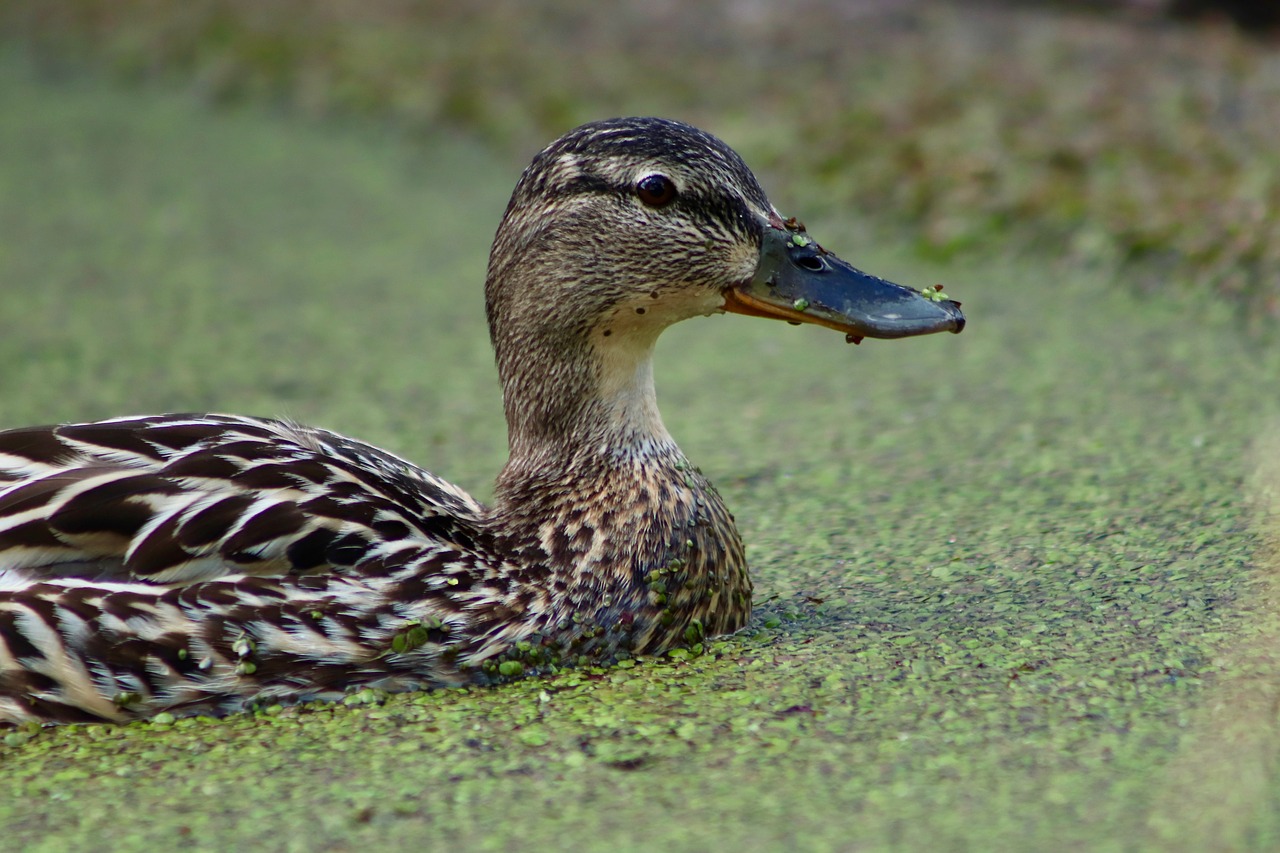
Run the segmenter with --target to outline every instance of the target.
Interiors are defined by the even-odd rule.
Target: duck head
[[[523,423],[575,417],[575,398],[644,397],[649,357],[658,334],[672,323],[695,316],[729,312],[825,326],[845,333],[851,341],[961,331],[966,320],[956,304],[935,291],[918,291],[861,272],[815,242],[798,222],[779,215],[742,159],[722,141],[687,124],[658,118],[622,118],[589,123],[566,134],[537,155],[520,179],[494,241],[486,287],[488,320],[504,389],[508,419],[514,434]],[[566,393],[528,395],[532,370]]]

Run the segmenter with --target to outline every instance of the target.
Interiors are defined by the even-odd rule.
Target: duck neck
[[[541,479],[573,472],[585,474],[648,458],[667,458],[679,453],[658,412],[651,362],[658,333],[643,329],[605,329],[574,339],[524,342],[520,352],[498,352],[509,438],[509,460],[498,482],[499,495],[506,485],[536,475]]]
[[[613,327],[611,335],[597,334],[551,346],[523,340],[518,358],[498,348],[512,453],[497,482],[491,517],[507,551],[522,555],[521,575],[535,600],[546,599],[544,618],[600,627],[606,632],[593,641],[641,653],[707,633],[723,633],[740,628],[750,611],[750,587],[742,545],[731,515],[703,474],[686,461],[663,424],[656,405],[651,366],[656,333]]]

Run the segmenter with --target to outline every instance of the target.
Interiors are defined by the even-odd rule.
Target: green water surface
[[[715,850],[1267,849],[1280,842],[1270,683],[1279,683],[1264,550],[1267,438],[1276,434],[1278,358],[1240,339],[1229,313],[1204,303],[1127,295],[1100,270],[990,258],[943,270],[887,246],[853,245],[864,211],[808,225],[822,242],[860,266],[919,287],[941,281],[971,317],[964,335],[847,346],[838,334],[737,317],[688,322],[663,337],[656,372],[664,419],[687,453],[717,482],[747,539],[758,595],[752,626],[694,658],[685,652],[608,671],[582,671],[495,688],[377,697],[214,720],[10,730],[0,746],[0,846],[26,850],[294,849]],[[520,167],[457,137],[409,142],[370,128],[308,125],[255,112],[210,113],[177,98],[74,80],[42,80],[14,61],[0,68],[0,427],[158,411],[227,411],[292,417],[379,443],[484,496],[505,455],[505,432],[483,317],[482,283],[487,246]],[[801,216],[807,202],[773,186],[774,203]]]

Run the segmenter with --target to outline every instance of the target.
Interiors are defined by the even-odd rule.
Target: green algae
[[[834,334],[736,318],[686,323],[663,338],[656,370],[666,423],[735,510],[754,569],[758,604],[749,628],[734,637],[702,639],[703,653],[646,658],[496,686],[401,695],[362,690],[343,703],[268,708],[223,719],[159,719],[138,725],[11,729],[0,747],[0,823],[12,845],[30,850],[410,847],[421,849],[936,849],[1165,847],[1205,834],[1177,779],[1206,775],[1207,710],[1235,696],[1229,685],[1276,674],[1270,662],[1221,650],[1270,644],[1280,632],[1248,595],[1264,557],[1246,487],[1256,440],[1274,429],[1276,356],[1247,348],[1213,305],[1126,297],[1082,276],[997,261],[940,271],[884,249],[852,260],[901,281],[959,281],[971,323],[964,334],[846,349]],[[87,83],[40,84],[15,72],[0,80],[0,113],[25,117],[1,126],[0,224],[9,236],[0,252],[0,422],[6,425],[164,409],[225,409],[287,415],[380,442],[483,494],[503,459],[504,437],[482,312],[483,243],[515,178],[472,146],[440,138],[422,152],[354,128],[302,128],[248,113],[211,116],[159,95],[124,95]],[[1233,846],[1263,848],[1280,837],[1275,776],[1258,775]],[[1279,742],[1270,719],[1248,731],[1245,745],[1264,753]],[[840,254],[845,222],[821,224]]]

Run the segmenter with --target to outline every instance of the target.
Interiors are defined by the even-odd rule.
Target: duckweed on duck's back
[[[739,629],[749,616],[751,589],[742,543],[720,496],[678,450],[657,412],[650,362],[659,333],[678,320],[724,311],[822,325],[859,339],[962,330],[965,317],[938,289],[922,293],[860,272],[825,250],[772,207],[750,170],[725,143],[687,125],[659,119],[617,119],[580,126],[540,153],[520,179],[493,244],[486,286],[488,321],[502,385],[511,452],[489,506],[399,457],[333,433],[285,422],[224,415],[169,415],[12,430],[0,436],[0,722],[125,720],[165,713],[218,712],[256,702],[339,696],[348,689],[396,690],[488,682],[656,651]]]

